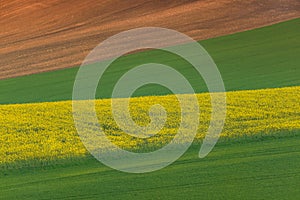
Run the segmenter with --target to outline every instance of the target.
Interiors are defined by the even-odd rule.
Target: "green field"
[[[143,174],[129,174],[116,171],[105,166],[90,156],[63,160],[58,160],[35,166],[7,169],[0,169],[0,199],[300,199],[300,144],[299,130],[294,135],[289,132],[283,132],[276,136],[221,141],[205,159],[198,159],[200,145],[195,144],[177,161],[166,168],[155,172]],[[300,18],[290,21],[258,29],[212,39],[200,42],[213,57],[223,77],[225,85],[227,91],[249,89],[272,88],[300,85]],[[71,100],[73,83],[78,68],[71,68],[62,70],[4,80],[0,80],[0,104]],[[97,94],[97,97],[106,98],[110,96],[113,83],[125,72],[133,67],[146,62],[155,62],[167,64],[176,68],[190,80],[196,92],[205,92],[206,88],[202,80],[195,76],[188,64],[170,54],[156,50],[129,55],[118,59],[110,68],[101,83],[106,88]],[[136,92],[137,96],[168,93],[168,91],[155,85],[151,85]]]
[[[299,68],[300,62],[300,19],[295,19],[290,21],[258,29],[203,41],[200,42],[214,59],[222,75],[225,85],[227,91],[250,89],[272,88],[288,86],[295,86],[300,84],[300,72]],[[0,104],[14,103],[37,102],[67,100],[71,100],[74,80],[79,67],[68,69],[4,80],[0,80]],[[196,92],[201,92],[206,91],[206,87],[203,81],[195,74],[195,70],[185,61],[171,54],[157,50],[154,50],[119,58],[111,65],[104,77],[100,82],[101,88],[96,97],[106,98],[111,96],[111,89],[122,74],[131,68],[149,62],[155,62],[168,65],[173,67],[180,71],[190,81]],[[165,94],[169,92],[158,86],[148,86],[148,88],[142,88],[134,94],[138,96],[157,94]]]
[[[300,195],[299,185],[300,181],[300,154],[299,137],[286,137],[274,139],[267,139],[263,141],[255,141],[244,143],[220,143],[209,156],[203,159],[197,158],[199,145],[192,146],[184,156],[167,168],[155,172],[143,174],[129,174],[116,171],[107,167],[90,157],[80,159],[72,161],[66,161],[43,167],[31,168],[24,168],[17,170],[10,170],[2,171],[0,175],[0,187],[1,199],[299,199]]]

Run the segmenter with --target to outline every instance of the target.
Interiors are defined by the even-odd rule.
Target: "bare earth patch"
[[[171,1],[152,1],[148,0],[136,1],[106,0],[102,1],[94,0],[83,1],[79,0],[68,1],[56,0],[39,1],[33,0],[2,0],[0,6],[0,79],[2,79],[36,73],[71,67],[79,65],[90,51],[99,43],[107,38],[121,31],[144,26],[154,26],[174,29],[190,36],[196,40],[200,40],[256,28],[291,19],[300,17],[300,0],[231,0]]]

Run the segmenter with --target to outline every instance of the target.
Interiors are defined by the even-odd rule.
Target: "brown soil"
[[[46,0],[42,1],[32,0],[0,0],[0,25],[1,29],[0,36],[0,79],[53,70],[75,66],[80,64],[88,53],[100,42],[108,37],[121,31],[144,26],[155,26],[173,29],[184,33],[195,39],[200,40],[255,28],[294,18],[300,17],[300,0],[225,0],[175,1],[171,0],[163,1],[153,0],[130,1],[114,0]]]

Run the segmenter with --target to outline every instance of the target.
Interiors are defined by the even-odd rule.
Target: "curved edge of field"
[[[300,48],[299,44],[300,36],[300,18],[258,29],[211,39],[199,42],[212,57],[217,65],[224,81],[226,91],[269,88],[284,87],[299,85],[300,69],[299,71],[300,59]],[[10,79],[0,80],[0,104],[42,102],[68,100],[72,100],[72,90],[78,67],[19,77]],[[199,93],[207,91],[205,84],[187,64],[178,58],[156,51],[149,51],[129,55],[119,58],[107,71],[101,84],[101,91],[97,91],[97,98],[110,98],[111,94],[112,88],[120,76],[133,67],[146,63],[144,61],[165,64],[173,67],[182,73],[190,82],[196,93]],[[148,88],[150,90],[142,91],[136,96],[143,96],[156,94],[160,91],[155,88]],[[168,94],[164,92],[161,94]]]

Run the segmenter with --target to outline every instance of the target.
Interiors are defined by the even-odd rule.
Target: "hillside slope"
[[[300,38],[300,18],[270,26],[248,31],[206,40],[199,42],[204,46],[214,59],[222,75],[224,82],[227,91],[294,86],[300,86],[300,72],[299,68],[300,60],[300,48],[299,44]],[[72,97],[73,86],[78,67],[75,67],[66,69],[8,79],[0,80],[0,104],[70,100]],[[134,67],[146,63],[152,63],[154,62],[174,67],[187,78],[194,88],[197,93],[207,91],[204,83],[195,70],[180,58],[157,50],[142,52],[125,56],[118,59],[107,69],[99,84],[96,97],[99,98],[110,98],[114,85],[123,74]],[[164,90],[160,87],[151,86],[139,89],[133,96],[158,95],[168,94],[171,92]]]
[[[294,18],[300,17],[300,2],[296,0],[251,0],[247,1],[241,0],[227,0],[213,1],[209,0],[193,1],[153,1],[147,0],[126,2],[121,0],[99,1],[94,0],[82,1],[78,0],[68,1],[51,0],[47,1],[26,0],[2,0],[0,6],[0,79],[47,71],[79,65],[89,51],[95,47],[99,42],[116,33],[133,28],[147,26],[156,26],[174,29],[187,34],[195,39],[199,40],[255,28]]]

